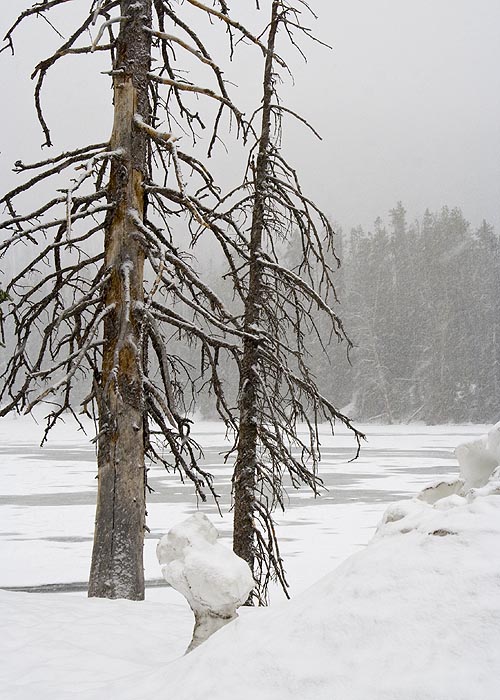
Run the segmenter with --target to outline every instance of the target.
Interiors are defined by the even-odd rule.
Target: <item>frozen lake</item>
[[[458,467],[452,451],[456,445],[485,433],[488,426],[370,426],[361,426],[369,438],[357,460],[349,462],[356,452],[353,438],[343,428],[333,437],[324,430],[321,434],[323,457],[321,469],[326,491],[316,498],[306,489],[287,491],[288,508],[285,514],[277,513],[278,531],[292,594],[304,589],[369,540],[388,502],[413,496],[430,481],[457,475]],[[39,449],[42,428],[29,418],[3,419],[0,423],[3,462],[0,501],[0,538],[2,559],[0,586],[33,586],[43,584],[86,582],[88,574],[91,550],[96,491],[95,451],[90,441],[92,434],[86,436],[70,422],[57,428],[48,444]],[[228,447],[221,423],[199,422],[193,427],[193,436],[204,448],[204,465],[213,475],[223,514],[221,519],[213,503],[197,504],[191,483],[182,484],[177,476],[155,466],[149,473],[149,482],[154,491],[148,498],[148,533],[145,546],[145,567],[147,580],[157,580],[160,574],[155,554],[156,541],[174,524],[199,508],[213,519],[228,546],[231,528],[230,495],[231,464],[224,464],[223,453]],[[162,596],[161,590],[150,589],[148,598]]]

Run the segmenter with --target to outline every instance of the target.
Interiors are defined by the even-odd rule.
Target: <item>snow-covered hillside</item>
[[[421,497],[391,505],[370,544],[291,602],[247,612],[186,657],[171,660],[185,649],[192,623],[187,607],[173,601],[167,604],[88,600],[78,597],[0,592],[0,616],[4,625],[0,641],[0,697],[10,700],[61,700],[74,697],[83,700],[144,700],[152,698],[243,700],[497,700],[500,647],[500,472],[495,445],[500,434],[498,427],[489,437],[457,452],[467,484],[445,482],[426,490]],[[491,466],[484,472],[485,455]]]

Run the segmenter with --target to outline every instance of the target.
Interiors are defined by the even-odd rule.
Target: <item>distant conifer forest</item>
[[[426,211],[421,218],[409,223],[404,206],[399,202],[384,221],[378,217],[370,231],[358,227],[345,234],[337,229],[336,252],[342,263],[336,273],[336,286],[339,302],[336,309],[353,344],[348,354],[346,345],[326,336],[326,354],[321,349],[322,342],[311,334],[310,343],[313,369],[324,392],[355,420],[385,423],[421,421],[429,424],[475,422],[492,422],[500,420],[500,241],[492,226],[485,221],[476,229],[467,222],[459,208],[443,208],[437,212]],[[203,415],[212,416],[209,396],[197,396]],[[298,239],[283,253],[293,260]],[[332,267],[338,265],[332,255]],[[229,386],[233,378],[228,370]]]
[[[471,227],[458,208],[444,208],[437,212],[426,211],[420,220],[408,223],[404,206],[400,203],[390,212],[388,222],[377,219],[371,232],[358,228],[343,238],[338,291],[342,318],[355,347],[351,354],[352,365],[346,367],[340,346],[329,355],[333,365],[329,371],[323,360],[317,366],[326,390],[349,406],[350,414],[358,419],[388,423],[422,421],[427,423],[492,422],[500,419],[500,310],[500,258],[499,237],[485,220],[478,228]]]

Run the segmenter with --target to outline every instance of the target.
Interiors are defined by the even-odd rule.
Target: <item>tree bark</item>
[[[105,236],[105,256],[111,279],[105,293],[105,305],[110,311],[105,320],[102,372],[98,380],[99,431],[98,454],[98,491],[94,543],[89,584],[89,596],[113,598],[144,599],[143,549],[145,522],[144,408],[140,314],[135,314],[136,309],[143,301],[143,278],[144,256],[136,237],[130,211],[135,212],[142,221],[144,209],[144,178],[147,170],[148,150],[146,135],[134,125],[134,115],[139,114],[144,121],[149,122],[148,73],[150,69],[151,35],[144,29],[152,24],[152,0],[122,0],[120,8],[122,18],[113,77],[114,101],[114,122],[110,149],[120,154],[113,159],[109,188],[109,198],[115,205]]]

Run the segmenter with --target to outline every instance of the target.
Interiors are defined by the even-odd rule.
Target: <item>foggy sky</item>
[[[306,190],[345,231],[358,223],[368,228],[377,216],[385,216],[398,200],[403,201],[411,219],[422,214],[425,207],[459,206],[475,227],[484,217],[500,230],[500,1],[490,0],[310,0],[321,20],[307,23],[322,40],[334,46],[332,52],[315,44],[302,43],[309,57],[306,65],[287,49],[282,49],[294,69],[295,84],[285,83],[282,90],[285,104],[308,118],[324,137],[319,143],[305,130],[289,122],[284,144],[289,158],[301,173]],[[41,19],[31,21],[17,35],[16,56],[12,59],[9,52],[0,53],[0,82],[4,104],[0,113],[0,189],[4,190],[13,181],[7,170],[18,157],[27,161],[42,158],[39,146],[43,140],[34,115],[29,74],[33,64],[45,56],[44,44],[61,42]],[[71,58],[62,64],[48,81],[47,114],[53,126],[55,149],[108,138],[111,129],[108,80],[99,74],[101,58]],[[28,0],[2,0],[1,34],[19,10],[29,6]],[[236,79],[243,94],[249,77],[241,72]],[[60,13],[60,26],[64,32],[68,3]],[[89,92],[89,81],[96,96],[91,100],[81,98]],[[243,70],[250,72],[257,63],[249,60]],[[246,0],[244,10],[254,9],[253,0]],[[230,3],[236,15],[241,0]]]

